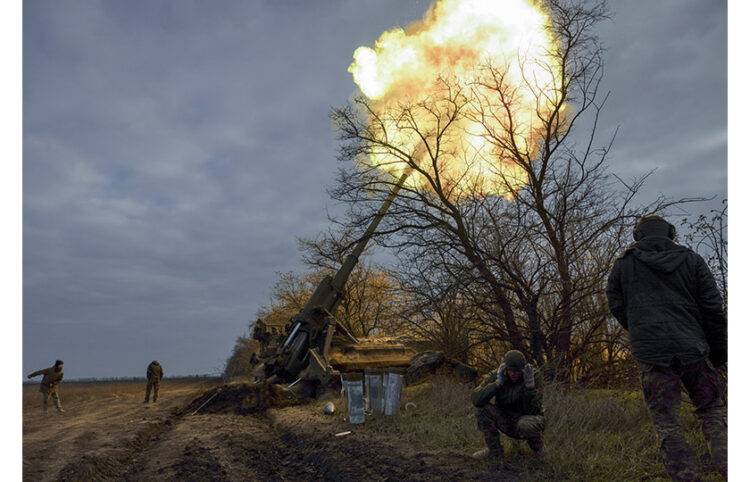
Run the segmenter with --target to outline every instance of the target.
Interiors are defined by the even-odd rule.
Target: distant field
[[[144,397],[146,382],[145,378],[141,380],[89,381],[63,381],[60,386],[59,393],[64,409],[76,410],[81,403],[85,404],[95,400],[103,402],[109,399],[116,400],[131,397]],[[177,391],[181,392],[187,389],[192,389],[204,385],[218,384],[218,379],[196,378],[177,378],[175,379],[166,379],[162,382],[160,394],[171,394]],[[35,407],[41,410],[42,396],[39,392],[39,384],[37,380],[37,383],[23,383],[23,414],[34,411]],[[49,402],[50,409],[54,408],[51,398]]]

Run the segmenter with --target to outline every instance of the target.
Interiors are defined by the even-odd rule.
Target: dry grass
[[[396,435],[399,441],[430,450],[473,451],[483,448],[484,443],[476,424],[473,407],[469,401],[471,387],[461,384],[450,378],[438,377],[423,383],[405,388],[402,397],[402,409],[398,417],[374,417],[366,421],[372,430],[386,432]],[[415,403],[416,408],[410,407],[408,411],[403,408],[407,402]]]
[[[530,457],[531,451],[525,443],[502,436],[506,460],[525,480],[567,480],[596,481],[669,480],[660,458],[656,436],[641,392],[620,390],[565,389],[560,386],[545,386],[544,391],[544,409],[546,421],[545,440],[547,460],[542,464]],[[418,385],[405,388],[402,401],[416,403],[416,409],[401,412],[397,418],[375,417],[367,421],[369,430],[388,433],[404,443],[430,450],[442,450],[469,454],[484,447],[483,439],[477,427],[470,399],[471,387],[449,378],[438,377]],[[702,480],[722,480],[717,473],[711,471],[706,445],[690,406],[685,398],[680,415],[681,421],[688,431],[688,440],[702,463],[704,472]]]

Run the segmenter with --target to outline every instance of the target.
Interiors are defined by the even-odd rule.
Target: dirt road
[[[484,480],[491,478],[514,480],[513,473],[495,474],[495,478],[482,471],[482,465],[464,454],[431,452],[416,450],[384,435],[368,431],[366,426],[349,424],[339,412],[333,416],[323,415],[322,403],[268,410],[262,414],[240,415],[233,413],[194,413],[189,404],[210,387],[203,382],[163,382],[158,404],[142,404],[144,383],[90,384],[63,384],[61,391],[65,413],[59,415],[52,409],[46,416],[41,414],[41,395],[32,387],[24,387],[23,442],[23,479],[31,481],[80,480],[164,480],[185,481],[314,480]],[[349,435],[335,435],[350,430]]]

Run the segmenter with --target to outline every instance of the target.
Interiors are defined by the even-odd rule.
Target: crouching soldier
[[[145,399],[143,403],[148,403],[151,391],[153,388],[153,402],[157,402],[157,399],[160,382],[163,376],[163,370],[158,361],[154,360],[147,366],[147,382]]]
[[[503,451],[500,441],[499,431],[513,438],[525,440],[536,455],[540,455],[543,448],[542,434],[544,427],[542,408],[541,379],[538,372],[528,363],[522,353],[515,350],[507,352],[502,363],[496,372],[491,372],[472,393],[472,402],[475,407],[478,425],[484,436],[487,447],[486,451],[476,452],[475,457],[482,457],[486,453],[496,465],[502,459]],[[495,404],[490,402],[494,396]]]
[[[58,384],[63,378],[63,360],[56,360],[54,366],[36,371],[28,375],[29,379],[39,375],[43,375],[40,385],[40,391],[43,395],[43,410],[46,414],[48,403],[48,398],[51,397],[59,414],[65,411],[62,408],[60,398],[58,394]]]

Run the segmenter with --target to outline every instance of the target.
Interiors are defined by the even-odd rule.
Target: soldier
[[[525,440],[536,455],[541,455],[543,447],[542,433],[544,428],[542,408],[541,380],[538,372],[526,360],[523,354],[516,350],[511,350],[506,353],[503,362],[495,372],[491,372],[472,393],[472,403],[476,408],[475,413],[479,427],[485,438],[487,449],[474,454],[476,459],[487,455],[492,459],[492,467],[496,468],[501,462],[503,451],[498,430],[513,438]],[[495,403],[489,403],[494,396]]]
[[[147,378],[147,382],[145,399],[143,403],[148,403],[150,394],[153,387],[153,402],[156,402],[160,383],[163,376],[163,370],[158,361],[154,360],[148,365],[146,374]]]
[[[63,360],[56,360],[54,366],[36,371],[28,375],[29,379],[39,375],[43,375],[40,385],[40,391],[43,395],[43,412],[47,413],[48,398],[51,396],[54,402],[58,413],[63,413],[64,411],[61,406],[61,402],[58,392],[58,385],[63,377]]]
[[[610,311],[629,333],[633,355],[640,367],[643,392],[659,438],[661,455],[667,471],[675,481],[699,481],[699,473],[694,454],[687,443],[677,418],[681,397],[681,383],[688,392],[702,426],[715,466],[723,476],[727,478],[727,430],[726,407],[721,398],[721,383],[714,368],[725,364],[727,359],[727,321],[722,300],[714,279],[703,258],[689,249],[674,243],[676,229],[656,214],[639,218],[633,232],[635,241],[615,262],[608,281],[607,294]]]

